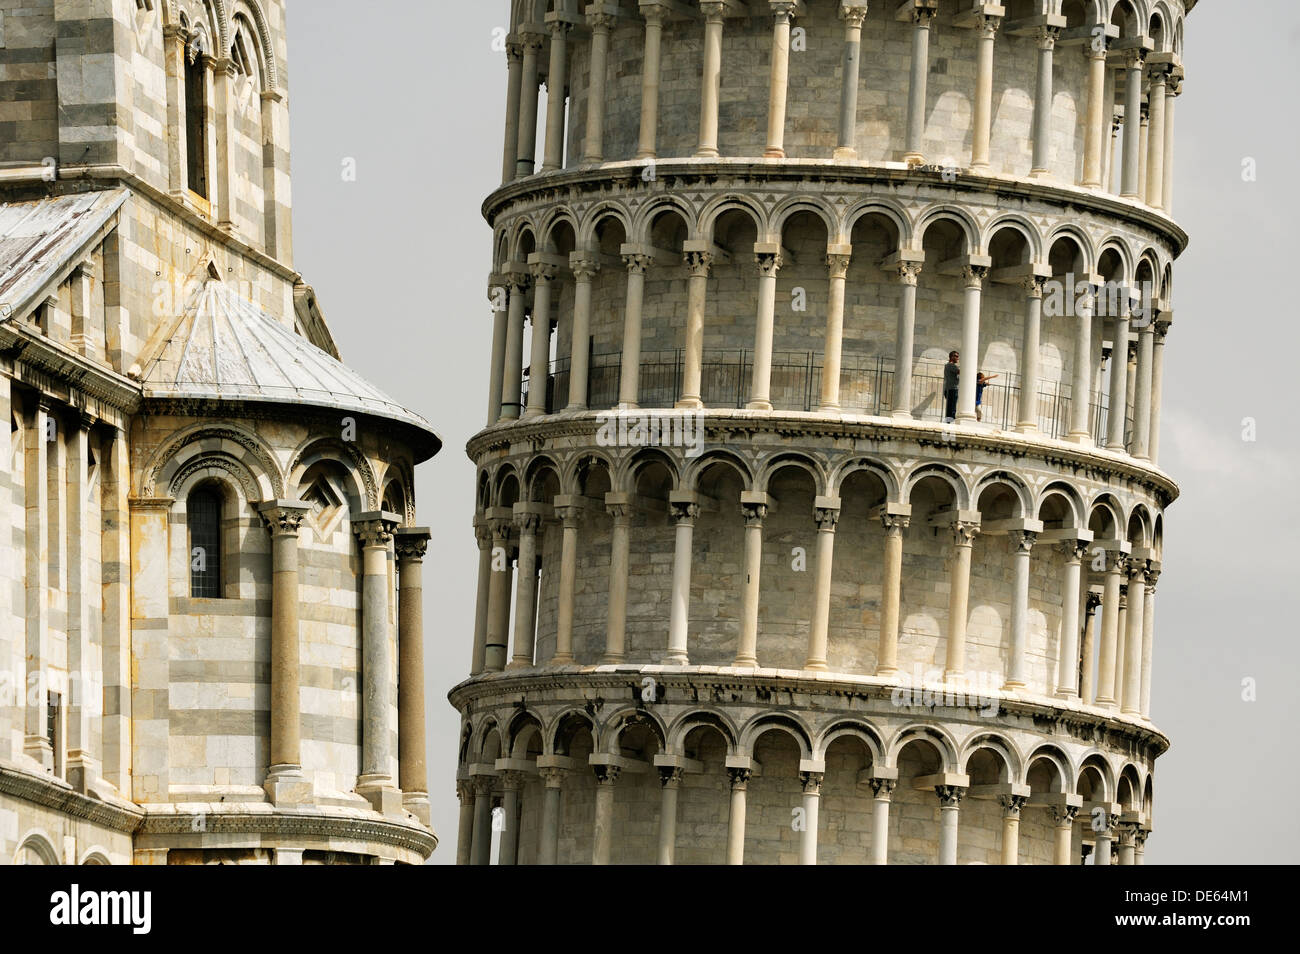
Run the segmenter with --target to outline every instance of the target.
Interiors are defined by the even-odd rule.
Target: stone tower
[[[1195,0],[592,0],[517,0],[511,9],[503,182],[483,207],[493,231],[493,333],[487,425],[467,446],[477,468],[478,604],[470,677],[449,694],[461,715],[459,860],[510,863],[1139,863],[1153,823],[1152,767],[1169,742],[1149,718],[1154,611],[1165,511],[1178,489],[1158,465],[1162,360],[1171,314],[1172,263],[1188,240],[1171,218],[1173,133],[1185,18]]]
[[[441,446],[428,421],[396,404],[341,363],[315,294],[292,267],[285,14],[282,0],[25,0],[0,4],[0,416],[0,646],[0,863],[420,863],[433,849],[425,777],[420,568],[428,533],[415,525],[414,468]]]

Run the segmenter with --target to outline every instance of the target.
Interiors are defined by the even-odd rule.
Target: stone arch
[[[1020,234],[1027,244],[1030,264],[1042,262],[1044,256],[1042,231],[1028,217],[1014,212],[1004,212],[993,219],[984,229],[980,236],[981,248],[989,248],[1000,231],[1011,230]]]
[[[738,745],[739,753],[752,757],[754,746],[758,739],[769,731],[781,731],[791,736],[799,747],[801,758],[809,760],[812,756],[811,731],[799,714],[793,712],[777,713],[767,712],[754,717],[742,728]]]
[[[736,453],[729,450],[713,450],[703,455],[687,465],[682,477],[681,485],[683,489],[691,491],[698,490],[699,481],[703,473],[713,464],[723,464],[735,470],[740,478],[745,490],[753,489],[754,479],[751,467]]]
[[[1051,764],[1056,771],[1061,793],[1071,794],[1075,793],[1074,782],[1078,774],[1078,770],[1066,752],[1054,744],[1048,743],[1041,743],[1033,749],[1024,761],[1024,775],[1019,781],[1032,785],[1030,778],[1035,763],[1040,760],[1045,760]]]
[[[1116,537],[1120,537],[1126,525],[1122,508],[1112,494],[1101,492],[1089,504],[1087,510],[1089,526],[1093,530],[1104,532],[1106,521],[1109,517],[1110,525]],[[1093,527],[1094,522],[1101,516],[1101,527]]]
[[[812,478],[817,494],[826,494],[828,483],[825,467],[812,456],[798,452],[782,451],[758,461],[758,474],[754,482],[754,489],[760,492],[767,492],[771,478],[782,469],[789,467],[797,468],[805,472]]]
[[[391,476],[385,475],[381,488],[379,509],[401,515],[404,525],[409,523],[411,510],[407,485],[401,473]]]
[[[981,229],[971,213],[962,207],[944,203],[937,203],[928,207],[918,214],[912,236],[913,248],[921,251],[926,232],[937,223],[946,221],[955,225],[965,238],[965,254],[976,254],[980,252]]]
[[[1094,272],[1096,261],[1096,250],[1092,240],[1085,230],[1071,223],[1064,223],[1056,226],[1043,240],[1043,246],[1047,252],[1049,263],[1052,249],[1062,239],[1073,243],[1082,261],[1083,273],[1076,277],[1080,280]]]
[[[1013,742],[1002,734],[992,731],[978,732],[967,740],[962,747],[959,754],[957,772],[968,775],[969,762],[976,752],[982,750],[991,750],[1001,758],[1006,777],[998,780],[1005,783],[1013,783],[1020,780],[1024,771],[1024,765]]]
[[[156,451],[143,471],[139,494],[144,497],[156,497],[158,485],[170,486],[176,472],[195,456],[207,452],[221,452],[240,462],[263,495],[264,500],[284,497],[284,480],[279,466],[270,448],[259,436],[237,424],[218,424],[201,423],[181,430],[170,436]]]
[[[1153,39],[1156,52],[1170,52],[1172,48],[1172,42],[1174,18],[1165,0],[1157,0],[1151,6],[1146,23],[1150,24],[1146,32]]]
[[[1139,503],[1134,506],[1129,514],[1126,525],[1126,539],[1136,547],[1150,547],[1152,535],[1151,531],[1152,522],[1149,510],[1144,503]]]
[[[950,485],[954,495],[955,509],[969,509],[971,496],[965,482],[955,470],[943,464],[935,463],[926,463],[915,468],[904,479],[899,503],[908,503],[912,492],[919,482],[928,477],[937,477]]]
[[[511,237],[509,262],[518,263],[526,262],[527,256],[537,249],[537,230],[529,217],[521,216],[514,225]]]
[[[677,463],[670,454],[656,448],[643,448],[619,461],[613,472],[615,489],[621,492],[634,492],[637,478],[643,468],[654,463],[662,464],[670,476],[673,491],[681,486],[681,472]]]
[[[719,217],[729,211],[737,211],[750,216],[757,236],[769,235],[771,231],[765,211],[759,202],[749,197],[730,193],[712,198],[700,211],[698,225],[700,237],[710,241],[714,240],[714,227]]]
[[[479,762],[480,758],[490,733],[495,731],[500,739],[500,725],[495,715],[487,714],[477,725],[473,725],[468,742],[468,750],[471,762]]]
[[[768,241],[779,241],[782,237],[786,226],[792,217],[800,213],[808,213],[820,219],[825,227],[829,241],[835,241],[839,224],[838,217],[829,204],[818,198],[807,195],[795,195],[784,200],[773,209],[770,216],[771,233],[768,237]]]
[[[1053,481],[1040,492],[1035,501],[1032,511],[1036,519],[1042,520],[1044,507],[1050,497],[1059,497],[1064,500],[1073,521],[1071,526],[1082,527],[1087,523],[1084,519],[1085,507],[1083,499],[1076,488],[1064,481]]]
[[[381,501],[379,485],[371,465],[355,444],[332,437],[316,437],[307,439],[291,457],[293,462],[289,469],[290,478],[289,485],[296,488],[306,470],[318,461],[330,460],[340,464],[347,473],[358,499],[366,509],[371,511],[379,509]]]
[[[191,23],[195,13],[201,11],[209,38],[217,47],[209,52],[225,56],[229,49],[228,22],[224,0],[165,0],[163,7],[166,17],[164,22],[168,24],[183,25]]]
[[[889,200],[875,197],[861,201],[850,208],[843,218],[842,230],[840,239],[847,242],[859,220],[872,214],[884,217],[894,225],[898,239],[898,249],[913,247],[914,233],[912,220],[905,210]]]
[[[971,500],[978,506],[982,493],[997,484],[1009,488],[1018,503],[1019,512],[1012,514],[1013,517],[1024,517],[1033,512],[1033,494],[1021,478],[1005,470],[998,470],[984,475],[976,483],[971,493]]]
[[[567,754],[571,733],[575,733],[585,728],[589,732],[594,747],[597,740],[597,727],[593,719],[584,710],[570,707],[555,716],[546,733],[546,754]]]
[[[110,866],[112,863],[105,849],[99,845],[95,845],[85,852],[78,864],[82,866]]]
[[[1102,801],[1114,801],[1114,795],[1116,791],[1116,775],[1110,762],[1100,750],[1094,748],[1085,753],[1079,764],[1078,771],[1075,778],[1075,792],[1082,794],[1081,784],[1087,774],[1091,771],[1098,776],[1100,782]],[[1094,799],[1097,793],[1093,791]]]
[[[32,852],[40,859],[39,863],[45,865],[58,865],[62,864],[53,840],[44,830],[38,829],[30,830],[20,841],[14,856],[14,864],[26,864],[25,858],[28,851]]]
[[[492,476],[492,505],[497,507],[510,506],[521,498],[524,487],[521,477],[515,464],[507,462],[497,467]],[[513,499],[507,491],[513,488]]]
[[[643,726],[653,734],[657,741],[661,752],[666,751],[668,735],[667,729],[656,714],[647,709],[634,706],[628,706],[619,710],[608,719],[600,727],[596,750],[611,755],[619,755],[619,741],[624,731],[633,726]]]
[[[818,760],[823,759],[832,742],[839,738],[847,736],[859,739],[867,748],[874,766],[882,763],[885,749],[880,732],[873,726],[864,720],[854,719],[843,719],[835,722],[828,726],[815,738],[812,749],[812,758]]]
[[[209,452],[198,455],[179,467],[171,477],[167,486],[166,496],[178,501],[184,500],[192,488],[201,481],[212,480],[224,484],[235,497],[241,510],[249,505],[269,498],[260,495],[259,485],[244,463],[231,455],[219,452]]]
[[[945,771],[957,772],[958,756],[958,748],[949,732],[941,726],[927,723],[911,723],[900,728],[889,742],[886,749],[886,765],[895,768],[900,754],[909,742],[918,741],[927,743],[936,750],[941,765]]]
[[[525,463],[521,480],[521,501],[532,502],[540,502],[538,491],[542,490],[540,483],[548,471],[553,475],[559,488],[559,493],[566,493],[566,465],[556,462],[550,454],[539,454]]]
[[[629,241],[632,234],[632,217],[621,204],[610,200],[597,203],[584,213],[578,235],[578,249],[593,249],[599,246],[596,233],[602,222],[611,219],[617,222],[622,229],[625,241]]]
[[[901,494],[899,481],[887,464],[867,457],[857,456],[844,460],[831,471],[828,481],[827,495],[838,496],[846,481],[855,473],[864,472],[872,474],[880,480],[886,489],[886,501],[896,503],[901,501]]]
[[[1133,762],[1126,762],[1118,774],[1114,801],[1120,804],[1124,811],[1140,811],[1143,803],[1143,789],[1140,769]]]
[[[675,213],[685,222],[688,237],[695,237],[698,230],[698,222],[695,209],[682,197],[672,194],[657,195],[637,209],[632,218],[628,233],[630,242],[645,244],[649,242],[651,226],[661,215]]]
[[[539,244],[539,249],[552,253],[556,251],[555,240],[557,229],[562,225],[566,225],[574,232],[575,240],[580,230],[580,223],[577,217],[565,207],[557,207],[552,209],[542,221],[538,229],[538,233],[541,237]]]
[[[691,710],[680,716],[669,726],[667,734],[668,744],[667,753],[679,755],[684,754],[684,744],[687,737],[693,729],[701,727],[711,728],[719,733],[726,743],[728,754],[737,754],[739,733],[735,724],[725,712],[710,708],[701,708]]]
[[[253,25],[259,50],[260,64],[264,72],[262,90],[267,91],[279,91],[279,72],[270,31],[265,15],[258,0],[236,0],[234,11],[231,18],[231,24],[244,12]],[[233,44],[233,35],[225,42]]]
[[[603,472],[609,491],[614,490],[615,466],[605,453],[588,452],[569,461],[562,483],[563,492],[584,496],[591,496],[590,482],[598,473]]]
[[[535,735],[541,748],[544,744],[544,731],[541,719],[532,710],[525,708],[511,720],[504,738],[504,751],[508,752],[511,759],[527,759],[530,739]]]

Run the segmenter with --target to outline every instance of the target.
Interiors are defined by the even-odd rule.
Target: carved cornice
[[[318,814],[298,813],[223,812],[204,814],[204,834],[209,835],[234,834],[258,834],[291,839],[307,837],[320,837],[385,844],[429,856],[437,845],[437,837],[430,831],[414,825],[379,819],[365,819]],[[153,835],[189,835],[193,833],[194,815],[182,812],[163,814],[147,813],[136,834]]]
[[[63,815],[124,833],[133,834],[138,830],[144,815],[143,809],[107,803],[95,797],[82,794],[73,790],[64,782],[51,776],[38,776],[4,765],[0,765],[0,793],[55,811]]]

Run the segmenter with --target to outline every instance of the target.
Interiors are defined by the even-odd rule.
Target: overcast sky
[[[1156,764],[1155,829],[1145,852],[1148,863],[1295,862],[1300,822],[1289,796],[1297,790],[1300,654],[1296,617],[1300,507],[1280,492],[1300,475],[1296,414],[1300,320],[1289,283],[1300,276],[1296,171],[1300,154],[1295,118],[1300,5],[1292,0],[1203,0],[1189,18],[1185,47],[1186,85],[1177,105],[1175,215],[1193,241],[1175,267],[1174,323],[1166,353],[1161,465],[1181,483],[1182,496],[1167,513],[1164,571],[1157,592],[1152,718],[1173,741]],[[316,290],[345,361],[432,422],[445,440],[444,452],[418,470],[419,519],[434,530],[425,572],[431,801],[440,844],[434,863],[454,863],[457,817],[454,778],[458,718],[445,693],[468,673],[478,553],[471,529],[474,473],[463,446],[483,424],[491,322],[485,298],[492,244],[480,203],[499,182],[505,86],[504,57],[491,49],[492,29],[506,25],[507,0],[460,3],[376,0],[364,6],[373,28],[359,28],[355,1],[295,0],[288,5],[296,264]],[[346,159],[356,159],[356,182],[342,181]],[[1254,160],[1257,181],[1243,181],[1243,162]],[[1255,681],[1255,702],[1242,699],[1246,679]],[[1243,440],[1246,418],[1252,419],[1256,440]]]

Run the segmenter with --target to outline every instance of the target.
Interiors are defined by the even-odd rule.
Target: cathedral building
[[[470,440],[480,561],[475,632],[464,637],[469,672],[449,695],[460,716],[458,860],[462,863],[1140,864],[1155,824],[1154,762],[1170,746],[1150,707],[1165,514],[1179,490],[1159,458],[1164,353],[1173,321],[1173,264],[1189,242],[1174,218],[1173,145],[1188,0],[498,0],[505,23],[503,183],[487,199],[493,332],[485,427]]]
[[[434,850],[425,769],[421,570],[429,532],[416,524],[414,469],[441,448],[432,426],[342,364],[316,295],[293,268],[285,4],[280,0],[25,0],[0,4],[0,420],[0,692],[0,862],[67,864],[421,863]]]

